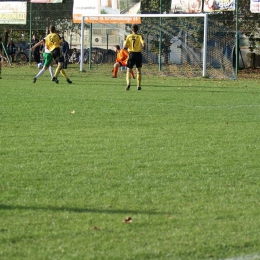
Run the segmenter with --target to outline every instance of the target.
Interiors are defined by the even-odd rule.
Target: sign
[[[102,23],[104,24],[109,23],[126,24],[140,24],[141,22],[141,21],[140,17],[136,17],[132,16],[120,15],[122,16],[94,16],[96,17],[86,16],[84,18],[84,22],[87,23]]]
[[[174,13],[200,13],[202,8],[202,1],[200,0],[172,0],[171,5],[171,12]]]
[[[250,3],[250,11],[253,13],[260,13],[260,0],[251,0]]]
[[[235,11],[235,0],[205,0],[204,3],[204,12],[213,12],[230,11]]]
[[[30,0],[31,3],[62,3],[62,0]]]
[[[0,2],[0,24],[26,24],[27,6],[27,2],[15,2],[7,1],[5,2]]]
[[[171,5],[171,12],[174,13],[201,13],[202,11],[202,0],[172,0]],[[235,0],[204,0],[203,8],[203,12],[212,12],[231,11],[235,11]],[[250,1],[254,1],[256,0],[252,0]]]
[[[141,24],[141,18],[132,16],[131,17],[124,15],[120,15],[119,0],[84,0],[86,1],[78,0],[74,0],[73,11],[73,23],[81,23],[83,15],[85,23],[111,23],[124,24],[128,23],[133,24]],[[113,17],[112,14],[116,14],[118,16]],[[98,14],[102,14],[102,16],[97,16]],[[105,14],[109,14],[109,16],[104,16]]]

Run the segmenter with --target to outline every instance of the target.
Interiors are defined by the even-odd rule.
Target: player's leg
[[[127,62],[127,66],[126,81],[127,85],[126,90],[129,90],[130,89],[131,77],[132,73],[133,75],[133,68],[136,64],[136,53],[130,52],[128,61]]]
[[[137,80],[137,90],[141,90],[141,82],[142,76],[141,76],[142,60],[142,54],[140,53],[136,53],[136,66],[137,70],[136,68],[137,74],[136,78]]]
[[[45,53],[43,55],[44,61],[44,65],[43,67],[33,79],[33,83],[35,83],[38,78],[39,77],[48,69],[52,61],[52,57],[51,54]]]
[[[61,69],[62,69],[64,60],[64,58],[61,53],[60,48],[57,48],[52,51],[52,56],[53,58],[56,62],[58,66],[57,67],[55,71],[54,77],[53,77],[52,81],[53,81],[58,84],[59,83],[58,79],[57,79]]]
[[[141,68],[138,68],[136,69],[137,73],[137,78],[136,76],[137,82],[137,89],[140,90],[141,90],[141,78],[142,80],[141,72]]]
[[[45,67],[43,67],[37,74],[33,79],[33,83],[36,83],[36,81],[38,78],[39,77],[44,73],[47,68]]]
[[[68,77],[66,74],[64,69],[62,68],[60,71],[61,75],[66,78],[66,80],[70,85],[72,82]]]
[[[133,69],[132,67],[128,67],[131,65],[128,65],[126,75],[126,81],[127,87],[126,85],[126,90],[130,90],[131,76]]]
[[[132,69],[131,76],[134,80],[135,79],[134,72]]]
[[[114,65],[113,74],[112,78],[117,78],[118,68],[122,65],[118,62],[117,61]]]

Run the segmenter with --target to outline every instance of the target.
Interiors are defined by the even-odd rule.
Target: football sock
[[[114,67],[113,74],[114,77],[117,77],[118,69],[118,67]]]
[[[126,82],[128,86],[130,83],[131,75],[129,71],[130,70],[127,70],[126,77]]]
[[[64,70],[65,69],[61,69],[60,71],[61,75],[67,79],[68,79],[68,78]]]
[[[134,77],[134,72],[132,70],[131,75],[133,79]]]
[[[137,80],[137,87],[140,87],[141,85],[141,73],[137,73],[137,78],[136,76]]]
[[[45,71],[45,70],[46,69],[42,68],[35,77],[36,78],[37,78],[42,75]]]
[[[51,66],[49,66],[49,71],[52,79],[54,76],[53,67]]]
[[[62,68],[59,64],[55,71],[54,77],[57,78],[60,72],[60,71]]]

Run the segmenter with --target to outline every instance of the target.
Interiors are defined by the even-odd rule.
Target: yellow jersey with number
[[[144,43],[143,37],[142,35],[133,33],[133,34],[128,35],[125,42],[125,46],[129,47],[128,48],[128,51],[131,52],[141,52],[142,50],[142,46]]]
[[[59,35],[55,33],[50,33],[52,34],[47,35],[45,39],[45,43],[48,50],[52,51],[57,48],[60,48],[61,40],[61,39]]]

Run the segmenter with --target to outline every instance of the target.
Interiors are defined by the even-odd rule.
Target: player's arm
[[[44,39],[43,39],[40,41],[32,47],[31,48],[32,51],[43,43],[44,43]]]

